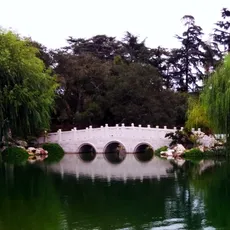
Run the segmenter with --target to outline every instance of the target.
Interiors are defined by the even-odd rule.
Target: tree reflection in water
[[[60,172],[50,170],[51,165],[38,164],[38,165],[12,166],[1,164],[0,181],[0,230],[22,229],[26,230],[37,229],[53,230],[64,229],[130,229],[148,229],[160,227],[173,229],[202,229],[208,226],[224,229],[230,229],[228,203],[229,205],[229,192],[230,186],[229,182],[230,164],[224,161],[221,166],[214,164],[200,173],[200,162],[185,162],[185,164],[172,166],[170,174],[161,177],[145,178],[136,180],[128,178],[126,182],[112,179],[110,183],[107,183],[106,179],[95,177],[94,181],[87,175],[76,178],[76,174],[66,173],[62,177]]]

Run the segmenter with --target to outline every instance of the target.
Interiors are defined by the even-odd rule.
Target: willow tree
[[[220,133],[227,134],[228,137],[230,133],[230,55],[227,55],[224,60],[222,65],[217,68],[215,72],[208,80],[205,86],[201,96],[202,103],[204,106],[213,129],[215,133]],[[230,143],[230,140],[227,141]]]
[[[196,97],[190,97],[188,100],[188,105],[187,116],[187,120],[185,125],[188,130],[190,130],[193,128],[197,129],[200,128],[204,131],[207,131],[210,127],[210,123],[205,109],[201,102],[200,98]]]
[[[49,127],[50,117],[50,113],[53,107],[55,92],[57,85],[54,77],[50,77],[50,71],[46,69],[44,64],[37,56],[38,50],[31,45],[30,42],[9,31],[0,30],[0,138],[6,132],[10,130],[14,136],[25,137],[29,135],[33,135],[38,132]]]

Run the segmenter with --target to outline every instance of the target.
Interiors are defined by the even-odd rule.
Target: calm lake
[[[53,164],[46,164],[42,162],[28,162],[23,165],[9,165],[4,162],[0,163],[0,230],[102,230],[118,229],[129,230],[154,229],[158,230],[163,229],[230,229],[230,162],[224,159],[193,161],[178,161],[162,159],[155,157],[149,162],[141,163],[130,154],[121,164],[113,164],[104,159],[103,155],[99,155],[91,162],[83,162],[77,155],[66,154],[60,162]]]

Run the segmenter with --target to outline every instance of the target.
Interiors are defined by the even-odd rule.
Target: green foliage
[[[47,150],[48,152],[48,158],[45,159],[45,162],[48,163],[53,163],[58,162],[62,159],[64,155],[64,151],[60,145],[56,143],[46,143],[42,145],[43,149]]]
[[[106,110],[108,114],[105,118],[106,120],[110,115],[110,119],[106,123],[119,123],[122,121],[129,124],[133,122],[134,123],[145,125],[150,124],[162,126],[166,124],[170,126],[178,125],[183,123],[185,118],[186,104],[187,99],[186,95],[163,89],[163,82],[161,77],[156,69],[149,65],[143,65],[136,63],[131,64],[115,65],[112,67],[113,75],[105,83],[107,91],[105,95],[106,103],[107,103]]]
[[[185,125],[188,130],[190,130],[193,128],[197,129],[200,128],[203,130],[209,129],[210,127],[210,123],[207,116],[206,111],[204,107],[200,102],[200,99],[195,97],[190,97],[188,101],[188,105],[187,118],[186,125]]]
[[[227,8],[223,8],[221,13],[222,15],[222,21],[218,21],[216,24],[217,28],[216,27],[214,31],[213,38],[214,42],[224,47],[224,51],[230,52],[230,35],[229,31],[230,27],[230,12]]]
[[[143,65],[139,63],[131,63],[103,61],[97,57],[87,54],[80,54],[79,56],[63,52],[58,52],[55,57],[58,63],[55,70],[61,77],[60,80],[61,85],[59,98],[57,100],[57,112],[54,116],[57,123],[67,123],[74,124],[78,127],[92,125],[98,126],[107,123],[112,125],[123,122],[128,123],[138,123],[144,125],[150,124],[163,126],[167,124],[172,126],[184,123],[187,99],[187,95],[163,89],[163,80],[157,69],[150,65]]]
[[[204,106],[205,110],[207,111],[207,115],[211,125],[216,133],[221,133],[229,135],[230,133],[230,83],[229,79],[230,73],[230,55],[226,55],[223,65],[220,66],[208,80],[202,93],[201,97],[201,101]]]
[[[62,213],[63,208],[60,202],[59,195],[51,177],[47,176],[45,169],[44,171],[39,167],[35,167],[28,163],[25,167],[6,165],[1,169],[0,180],[1,187],[0,192],[1,201],[0,206],[0,229],[3,230],[17,229],[50,230],[57,230],[63,228],[63,217],[57,213]],[[15,220],[11,220],[13,216]]]
[[[187,157],[199,157],[197,158],[202,157],[204,156],[204,152],[201,151],[201,150],[195,148],[185,151],[184,156]]]
[[[202,69],[199,68],[200,58],[197,54],[202,54],[202,50],[203,46],[202,37],[203,33],[201,27],[195,24],[195,18],[190,15],[186,15],[182,18],[186,28],[185,32],[183,32],[182,36],[176,36],[181,43],[181,48],[176,50],[177,57],[175,54],[177,60],[176,61],[177,65],[176,66],[178,71],[175,71],[175,74],[179,73],[179,78],[175,78],[179,83],[179,90],[188,92],[190,88],[193,91],[198,89],[197,81],[203,73],[202,74]]]
[[[186,149],[190,149],[190,148],[194,147],[195,143],[194,135],[190,132],[186,130],[180,130],[178,129],[177,131],[168,133],[164,136],[172,140],[170,144],[170,146],[172,146],[178,144],[182,144]]]
[[[102,61],[100,59],[88,54],[83,54],[79,56],[60,51],[55,53],[55,57],[57,64],[55,70],[55,72],[59,75],[60,87],[58,92],[59,96],[56,101],[56,114],[54,115],[57,123],[66,123],[86,125],[98,123],[98,121],[103,120],[105,115],[103,110],[104,106],[103,103],[106,103],[104,98],[105,90],[105,81],[109,76],[111,67],[111,63]]]
[[[154,154],[157,156],[160,156],[161,151],[167,151],[168,147],[166,146],[162,146],[164,147],[161,147],[155,150]]]
[[[225,50],[229,50],[229,10],[223,8],[222,15],[223,20],[217,23],[217,28],[213,37],[216,44],[204,42],[202,28],[195,23],[195,17],[186,14],[183,18],[186,27],[184,32],[176,38],[181,42],[181,47],[174,49],[169,49],[162,47],[147,48],[145,41],[127,31],[122,40],[104,35],[97,35],[87,39],[70,37],[68,40],[69,46],[51,52],[41,44],[30,39],[25,40],[10,32],[0,31],[0,137],[10,129],[13,135],[22,137],[33,136],[40,131],[49,129],[50,115],[51,110],[53,127],[66,128],[77,126],[81,128],[91,125],[99,126],[107,123],[111,125],[118,123],[135,123],[145,125],[149,124],[153,125],[184,126],[187,107],[188,92],[200,90],[199,83],[208,77],[210,72],[222,61],[222,53],[218,46],[225,46]],[[202,103],[190,102],[186,127],[209,127],[209,121],[205,114],[206,109]],[[56,75],[60,84],[58,89],[55,81]],[[55,112],[53,110],[55,92],[56,93]]]
[[[29,155],[28,155],[27,151],[19,147],[8,147],[1,153],[2,157],[2,160],[7,163],[11,164],[15,164],[17,165],[25,163],[27,160]]]
[[[186,158],[206,158],[221,157],[225,157],[230,153],[225,149],[215,149],[207,150],[203,152],[200,150],[196,148],[195,148],[185,151],[184,156]]]
[[[45,68],[44,64],[40,59],[36,57],[38,50],[30,45],[29,41],[21,39],[20,37],[13,33],[0,30],[0,136],[4,135],[10,128],[13,135],[17,136],[26,137],[27,135],[34,134],[41,130],[49,128],[50,117],[50,113],[53,107],[56,85],[55,78],[50,76],[50,71]]]

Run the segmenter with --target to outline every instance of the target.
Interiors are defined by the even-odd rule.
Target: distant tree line
[[[104,35],[97,35],[87,39],[70,37],[67,39],[68,45],[56,50],[49,50],[41,44],[30,39],[29,43],[40,51],[35,55],[44,62],[45,66],[51,76],[56,79],[59,85],[56,90],[55,108],[52,114],[51,125],[52,131],[58,128],[67,129],[74,127],[83,128],[89,125],[97,126],[107,124],[112,125],[124,123],[128,124],[132,123],[144,125],[148,124],[153,125],[183,126],[186,120],[187,100],[189,95],[197,95],[201,91],[205,81],[222,61],[226,53],[230,51],[230,11],[224,7],[222,11],[222,19],[216,23],[209,42],[203,39],[203,29],[197,25],[193,16],[187,14],[183,18],[185,31],[176,37],[181,44],[180,48],[169,49],[162,47],[150,48],[146,46],[145,40],[140,41],[138,37],[127,31],[122,40]]]

